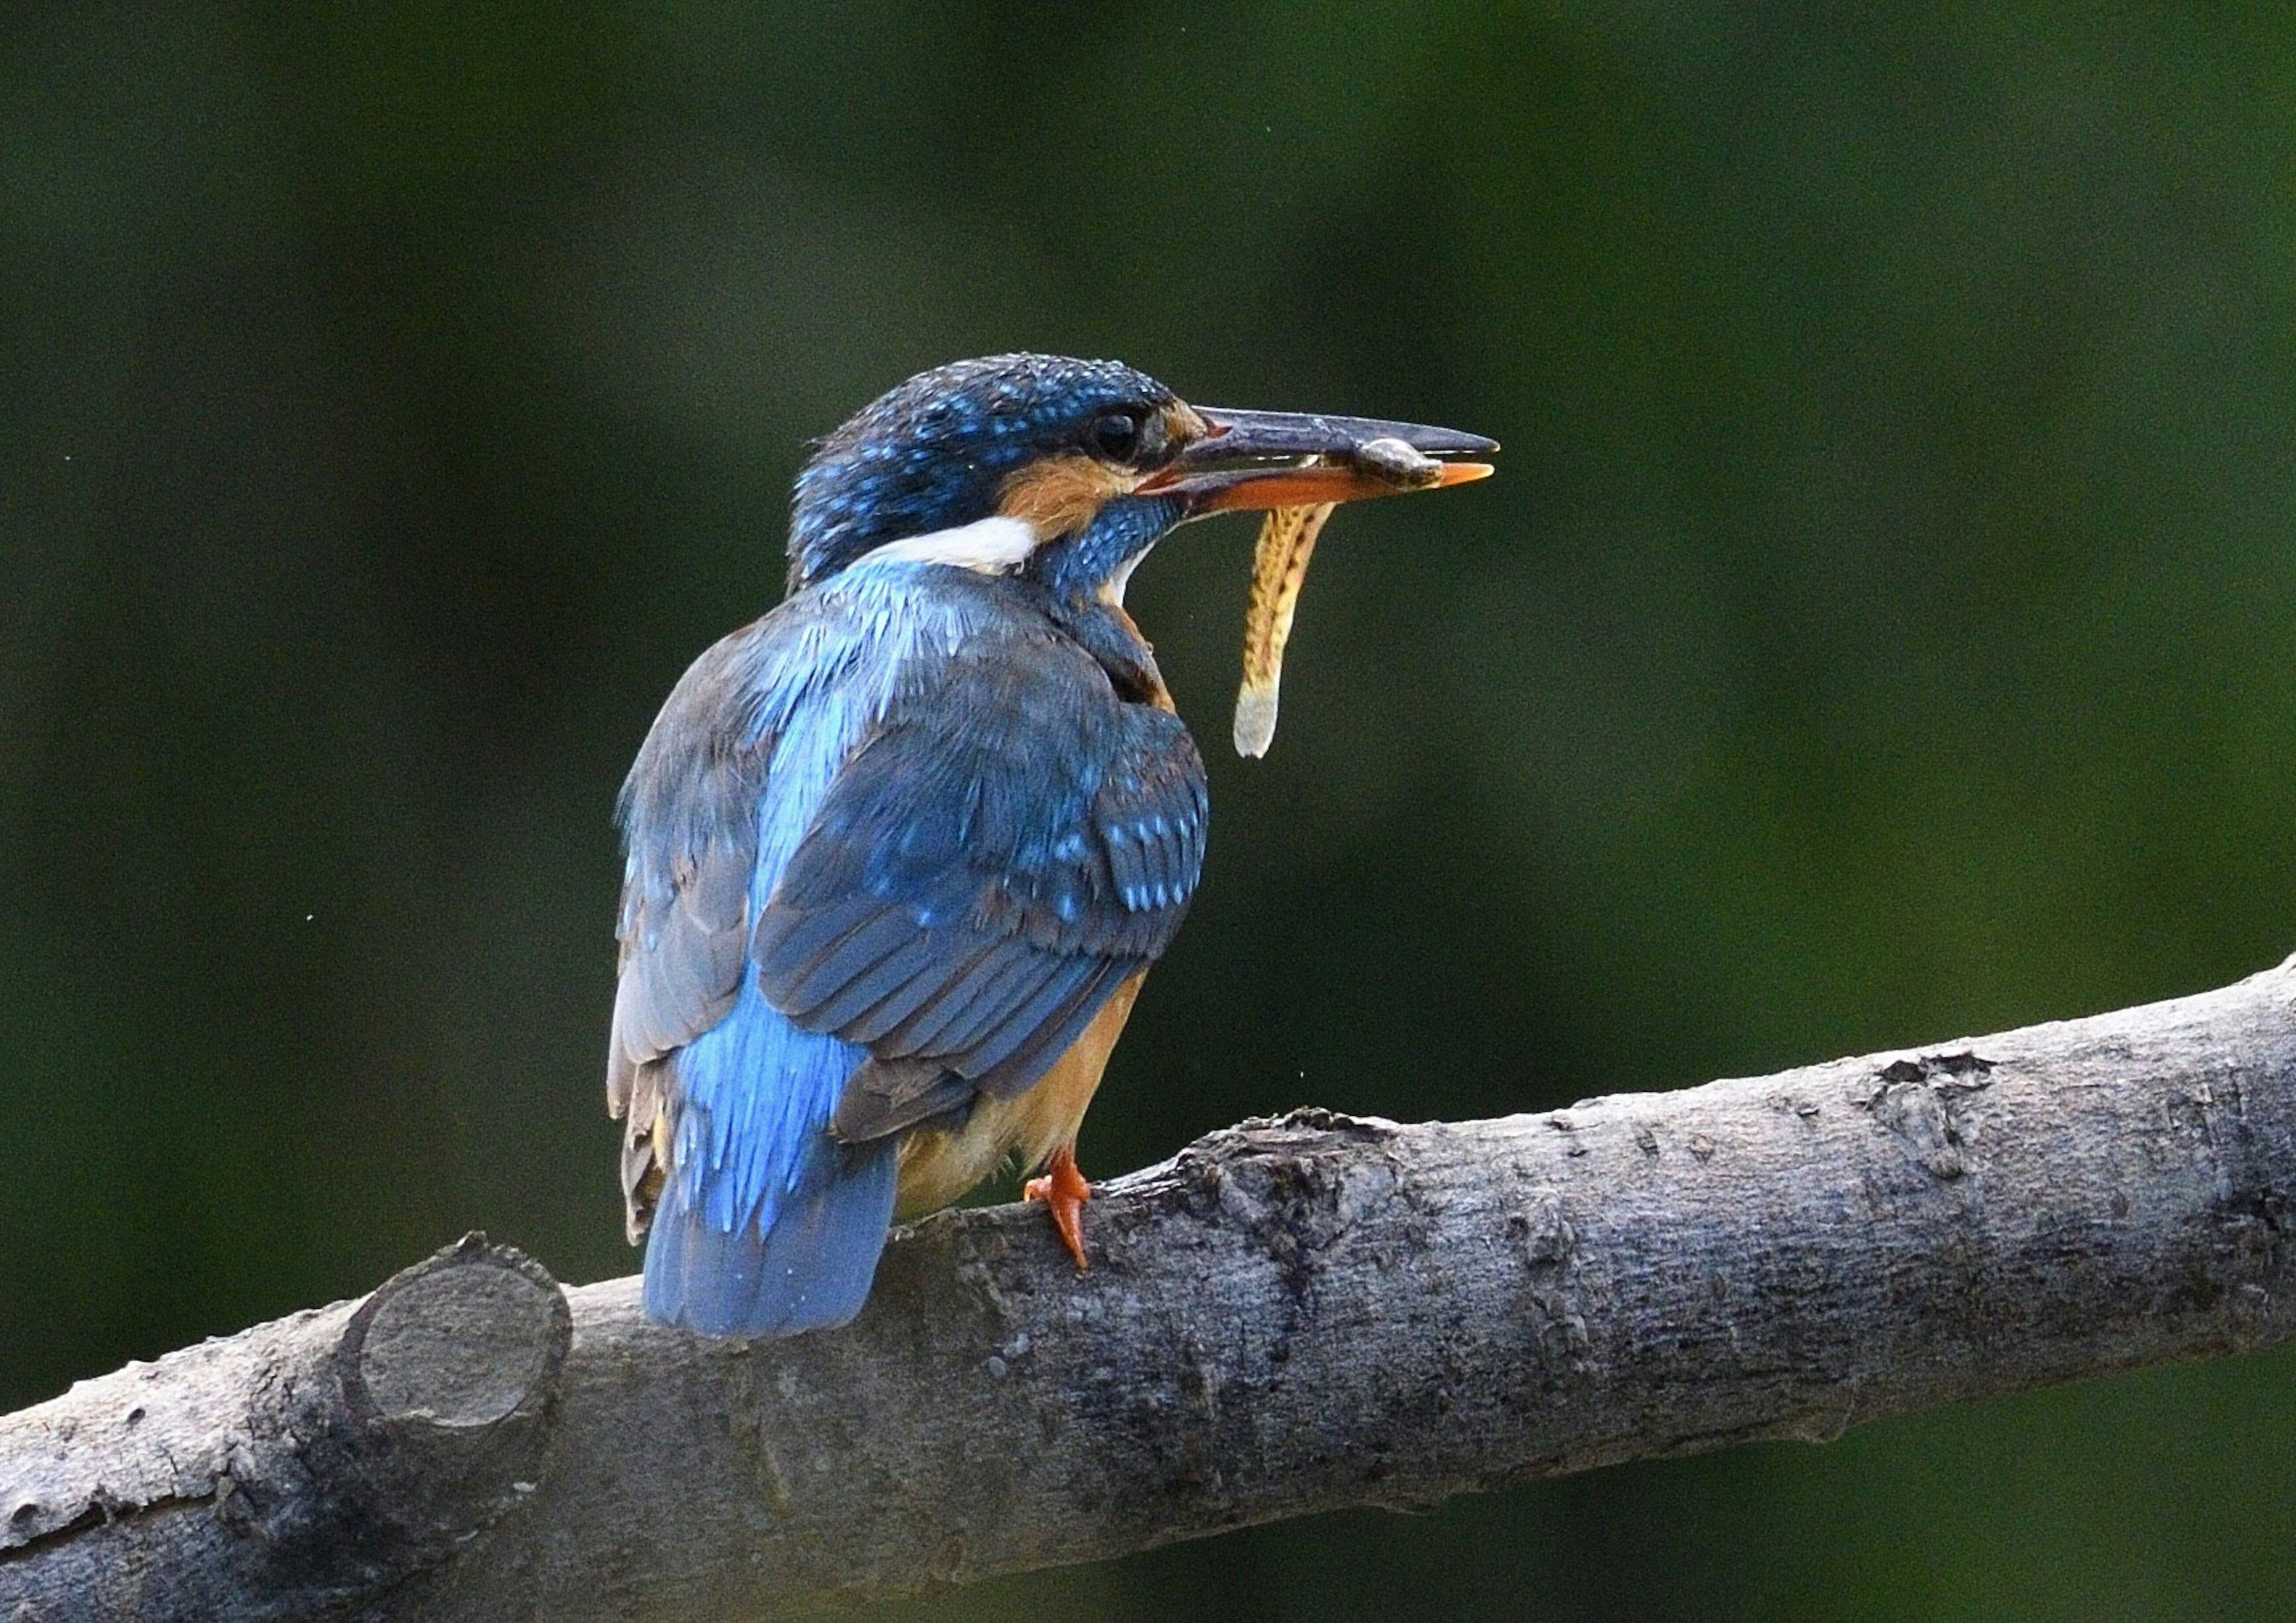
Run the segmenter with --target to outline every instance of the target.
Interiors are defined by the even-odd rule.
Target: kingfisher
[[[1123,599],[1134,567],[1176,527],[1225,511],[1341,503],[1398,488],[1355,447],[1398,439],[1428,460],[1482,454],[1496,442],[1447,429],[1360,418],[1193,406],[1128,365],[1016,353],[940,365],[895,387],[814,447],[793,487],[784,601],[700,655],[669,695],[637,755],[617,803],[626,858],[608,1070],[609,1111],[627,1123],[620,1168],[630,1240],[645,1246],[643,1303],[651,1320],[714,1336],[778,1336],[846,1323],[862,1308],[891,1224],[948,1204],[1006,1163],[1020,1162],[1078,1267],[1086,1266],[1077,1133],[1144,979],[1183,922],[1204,858],[1209,801],[1203,760]],[[1489,466],[1444,459],[1431,484],[1480,478]]]

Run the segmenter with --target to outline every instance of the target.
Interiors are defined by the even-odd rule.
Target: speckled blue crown
[[[1015,353],[960,361],[918,374],[881,397],[821,442],[795,484],[789,545],[791,590],[832,574],[877,545],[992,516],[1004,477],[1036,456],[1072,446],[1084,427],[1109,407],[1139,404],[1165,405],[1176,398],[1163,384],[1121,363]]]

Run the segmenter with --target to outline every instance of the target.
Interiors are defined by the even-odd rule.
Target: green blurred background
[[[1273,758],[1240,765],[1225,748],[1251,531],[1241,520],[1185,532],[1141,573],[1133,602],[1211,758],[1218,823],[1205,891],[1137,1013],[1083,1145],[1102,1175],[1162,1157],[1203,1128],[1305,1102],[1407,1118],[1494,1114],[2093,1011],[2226,982],[2296,949],[2296,14],[2284,8],[1578,4],[1120,7],[542,4],[20,4],[0,29],[0,1409],[133,1357],[352,1292],[473,1225],[530,1248],[569,1280],[628,1272],[601,1092],[617,866],[608,807],[656,705],[689,658],[777,596],[785,491],[805,440],[914,369],[999,348],[1120,355],[1202,400],[1455,422],[1506,441],[1502,478],[1468,492],[1341,516],[1308,583]],[[891,1611],[953,1620],[1054,1603],[1078,1618],[2283,1619],[2296,1614],[2296,1359],[2285,1355],[2091,1384],[1796,1445],[1608,1471],[1404,1517],[1332,1517]]]

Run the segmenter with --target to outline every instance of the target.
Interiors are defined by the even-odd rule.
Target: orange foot
[[[1077,1167],[1071,1145],[1063,1145],[1054,1150],[1047,1163],[1045,1175],[1028,1180],[1023,1188],[1024,1200],[1045,1201],[1062,1242],[1082,1272],[1090,1266],[1084,1249],[1081,1225],[1081,1208],[1091,1197],[1090,1186]]]

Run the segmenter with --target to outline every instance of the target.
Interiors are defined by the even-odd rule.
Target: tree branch
[[[1368,1503],[1418,1504],[1505,1481],[1770,1436],[1831,1439],[1852,1422],[2159,1361],[2219,1356],[2286,1340],[2296,1322],[2286,1225],[2296,1178],[2296,972],[2288,964],[2224,990],[2076,1022],[1490,1122],[1407,1127],[1310,1111],[1210,1135],[1169,1162],[1105,1185],[1089,1213],[1095,1269],[1079,1277],[1038,1212],[1009,1207],[940,1215],[895,1238],[865,1314],[848,1330],[745,1346],[698,1340],[643,1324],[628,1279],[561,1292],[529,1262],[473,1239],[398,1277],[368,1299],[304,1314],[112,1374],[0,1422],[0,1619],[739,1616],[1118,1554],[1246,1523]]]

